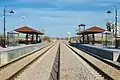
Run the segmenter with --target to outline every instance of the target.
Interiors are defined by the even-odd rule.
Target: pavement
[[[38,44],[28,44],[30,45],[21,44],[18,46],[12,46],[5,48],[0,47],[0,52],[5,51],[17,49],[22,48],[24,48],[37,45],[43,45],[47,43],[40,43]]]

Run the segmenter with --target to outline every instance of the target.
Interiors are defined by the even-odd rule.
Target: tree
[[[111,22],[107,22],[106,24],[107,30],[111,32],[112,27],[112,23]]]
[[[44,42],[51,42],[51,38],[47,36],[46,35],[43,39]]]

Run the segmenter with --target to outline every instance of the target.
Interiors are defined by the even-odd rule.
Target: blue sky
[[[119,13],[120,1],[120,0],[0,0],[0,28],[1,26],[0,32],[3,33],[3,10],[5,6],[7,6],[6,11],[7,9],[6,15],[7,13],[6,26],[7,31],[12,31],[12,30],[22,26],[25,25],[26,25],[32,28],[39,29],[45,29],[46,31],[46,35],[56,37],[65,37],[67,36],[67,32],[71,32],[71,36],[73,36],[75,35],[75,31],[78,27],[77,25],[82,23],[85,24],[86,24],[86,28],[88,28],[92,26],[99,26],[103,28],[105,28],[105,23],[110,20],[113,21],[114,21],[114,13],[113,13],[110,15],[106,14],[107,11],[110,10],[114,12],[114,7],[115,5],[118,9],[118,19],[120,15]],[[9,14],[9,11],[11,7],[14,10],[15,14]],[[25,16],[27,18],[23,20],[21,16]],[[120,21],[120,19],[117,20]]]

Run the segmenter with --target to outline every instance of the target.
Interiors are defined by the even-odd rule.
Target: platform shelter
[[[31,36],[31,43],[37,43],[41,42],[40,36],[38,35],[43,35],[45,34],[37,30],[31,28],[27,26],[23,26],[23,27],[18,28],[13,31],[16,31],[17,32],[26,34],[26,38],[25,43],[28,44],[28,38],[30,34]],[[36,40],[34,40],[34,36],[36,36]],[[39,41],[38,42],[38,40],[39,40]]]
[[[97,26],[93,26],[93,27],[87,29],[83,31],[77,32],[76,34],[80,36],[80,43],[86,44],[85,43],[89,44],[91,42],[94,46],[95,42],[95,34],[104,32],[105,31],[107,30],[101,28]],[[91,36],[92,36],[92,37],[91,38]]]

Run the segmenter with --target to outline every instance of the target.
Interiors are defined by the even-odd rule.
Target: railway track
[[[12,60],[7,63],[0,65],[0,72],[1,70],[2,69],[6,67],[11,64],[15,63],[15,62],[28,56],[38,51],[43,49],[48,46],[52,44],[47,44],[49,45],[45,45],[38,49],[33,50],[33,51],[19,57]]]
[[[48,51],[41,57],[36,60],[38,61],[36,61],[26,69],[18,76],[13,80],[58,80],[59,79],[58,74],[59,70],[58,72],[59,68],[58,70],[59,55],[59,43],[56,44]]]
[[[60,48],[61,52],[60,50],[61,54],[60,52],[60,61],[61,59],[60,64],[61,62],[60,67],[60,80],[104,80],[104,77],[103,77],[89,65],[81,58],[76,54],[67,46],[63,43],[61,43]]]
[[[42,56],[48,51],[56,44],[54,43],[55,44],[51,44],[47,46],[45,46],[39,49],[35,50],[34,51],[27,54],[14,60],[13,60],[10,62],[4,65],[0,66],[0,80],[14,80],[14,78],[15,78],[19,75],[26,69],[27,69],[27,67],[34,63],[36,60]]]
[[[115,65],[111,63],[101,59],[102,58],[97,57],[94,55],[89,54],[78,49],[69,45],[66,43],[64,44],[68,47],[76,54],[85,61],[93,68],[98,72],[96,73],[98,73],[104,77],[105,79],[110,80],[120,80],[120,70],[119,66]]]
[[[111,63],[106,62],[100,58],[82,51],[69,45],[68,44],[61,41],[61,42],[54,43],[43,47],[39,49],[35,50],[16,59],[4,65],[0,66],[0,80],[120,80],[120,71],[118,65],[117,67]]]

